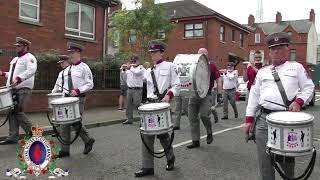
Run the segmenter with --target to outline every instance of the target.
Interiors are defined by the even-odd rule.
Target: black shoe
[[[225,116],[220,119],[224,120],[227,120],[228,118],[228,116]]]
[[[200,142],[198,141],[192,141],[192,144],[188,145],[187,148],[190,149],[196,148],[200,147]]]
[[[172,130],[180,130],[180,127],[176,126],[172,128],[174,129]]]
[[[173,158],[167,162],[166,170],[169,171],[173,170],[174,168],[175,156],[173,156]]]
[[[19,142],[16,140],[3,140],[5,141],[0,141],[0,145],[7,145],[12,144],[16,144]]]
[[[123,124],[133,124],[133,123],[127,120],[123,122],[121,123]]]
[[[84,154],[88,154],[92,149],[92,147],[95,141],[95,139],[91,138],[85,145],[84,151],[83,152]]]
[[[235,117],[236,118],[238,118],[238,114],[236,112]]]
[[[152,168],[142,168],[142,169],[136,172],[135,173],[135,177],[141,177],[150,175],[154,175],[154,169]]]
[[[70,155],[70,153],[69,152],[61,151],[60,151],[57,157],[58,158],[69,157]]]
[[[208,134],[207,137],[207,144],[211,144],[213,141],[213,135],[212,134]]]

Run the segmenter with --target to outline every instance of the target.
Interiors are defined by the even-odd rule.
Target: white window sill
[[[18,22],[25,23],[25,24],[29,24],[42,27],[44,25],[42,23],[34,21],[23,19],[19,18]]]
[[[68,35],[65,34],[65,37],[66,39],[77,40],[88,42],[93,43],[97,43],[97,41],[95,40],[85,39],[87,38],[76,37]]]

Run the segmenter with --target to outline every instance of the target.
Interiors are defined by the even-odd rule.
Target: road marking
[[[244,124],[242,124],[242,125],[230,128],[229,128],[215,132],[214,131],[213,136],[224,133],[225,132],[231,131],[237,129],[244,127]],[[173,148],[175,148],[188,144],[192,142],[192,140],[187,140],[189,141],[186,141],[173,145]],[[201,135],[200,139],[206,138],[208,136],[206,135],[202,136]],[[161,149],[157,152],[162,152],[165,150]]]
[[[315,101],[319,101],[320,99],[319,97],[319,99],[315,99]]]
[[[314,141],[320,141],[320,138],[313,138]]]

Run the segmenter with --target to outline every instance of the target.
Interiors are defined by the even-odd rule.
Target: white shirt
[[[143,66],[142,65],[138,65],[140,66],[134,67],[132,65],[130,69],[126,71],[127,75],[127,86],[130,87],[141,87],[142,89],[143,85],[143,81],[145,70]]]
[[[22,82],[18,84],[15,88],[18,89],[25,87],[32,89],[33,89],[34,85],[35,73],[37,69],[37,61],[35,57],[30,53],[28,53],[20,57],[15,57],[10,63],[10,68],[9,72],[5,72],[5,76],[7,79],[6,86],[8,86],[11,84],[10,81],[11,76],[13,68],[13,64],[16,63],[13,75],[12,81],[18,77],[20,78]]]
[[[230,72],[228,70],[227,73],[222,75],[223,81],[223,89],[232,89],[237,87],[238,71],[236,70],[234,70]]]
[[[158,89],[160,94],[162,94],[167,90],[172,92],[174,96],[178,96],[180,91],[180,81],[174,65],[174,63],[164,61],[160,63],[155,65],[154,71],[155,77],[157,84]],[[147,98],[156,99],[158,99],[156,94],[155,93],[154,86],[151,74],[151,68],[147,68],[145,75],[145,78],[147,82]]]
[[[285,110],[285,108],[281,106],[275,104],[276,103],[284,105],[281,95],[278,89],[277,85],[271,72],[271,65],[263,68],[259,70],[256,77],[255,82],[250,91],[248,103],[246,111],[246,116],[254,116],[257,106],[260,105],[267,109],[274,110]],[[311,79],[306,75],[306,71],[300,63],[287,61],[283,64],[275,67],[275,68],[278,73],[289,101],[291,101],[295,98],[301,98],[305,102],[313,93],[314,85]],[[267,102],[268,101],[275,102],[273,103]]]
[[[52,93],[63,92],[63,87],[65,87],[65,83],[66,83],[65,79],[63,78],[63,74],[64,70],[63,70],[59,72],[56,82],[53,89],[52,88]]]
[[[71,68],[71,75],[73,87],[73,89],[79,89],[80,93],[84,93],[92,89],[94,85],[93,82],[93,78],[92,73],[88,65],[83,62],[79,62],[81,63],[76,65],[71,65],[67,67],[64,71],[64,87],[63,92],[67,94],[70,93],[66,90],[71,90],[68,85],[68,73]]]

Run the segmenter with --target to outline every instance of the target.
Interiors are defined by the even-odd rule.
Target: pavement
[[[121,123],[126,120],[126,116],[125,111],[120,111],[119,112],[118,107],[97,107],[99,108],[95,108],[89,109],[84,111],[83,119],[83,123],[88,129],[103,126],[107,126],[109,125]],[[45,134],[52,134],[53,132],[52,127],[48,121],[46,112],[43,112],[39,113],[26,113],[27,117],[30,119],[34,126],[37,126],[42,128],[45,130]],[[0,127],[0,141],[5,139],[8,134],[8,122],[2,127]],[[0,117],[0,124],[5,121],[6,116],[2,115]],[[134,121],[139,121],[139,117],[137,113],[134,113]],[[24,131],[20,128],[20,134],[23,135]]]

